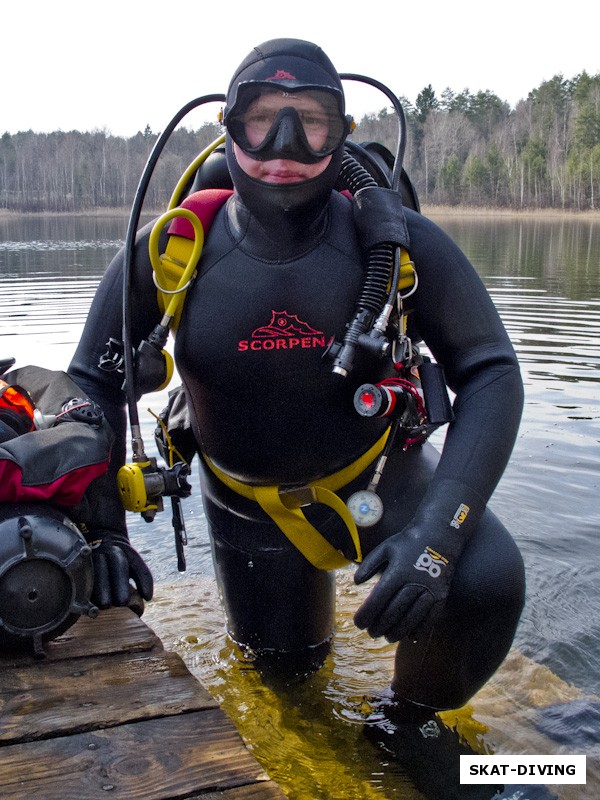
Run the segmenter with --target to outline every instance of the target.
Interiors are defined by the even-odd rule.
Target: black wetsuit
[[[381,419],[364,419],[355,412],[351,398],[362,381],[376,382],[390,372],[390,363],[361,355],[349,379],[333,375],[324,351],[332,336],[341,341],[363,279],[364,257],[355,233],[350,201],[336,193],[308,229],[272,233],[270,237],[235,195],[217,215],[205,243],[199,276],[189,291],[175,345],[176,362],[188,395],[195,434],[202,450],[220,467],[241,480],[262,484],[302,483],[335,472],[357,458],[380,436],[385,424]],[[522,408],[522,384],[515,353],[491,299],[466,257],[438,227],[422,215],[406,210],[411,252],[419,277],[418,288],[408,302],[411,332],[423,338],[436,360],[444,366],[448,384],[456,395],[455,420],[449,428],[441,460],[430,444],[392,451],[379,488],[386,511],[381,523],[360,532],[364,553],[408,524],[421,501],[435,494],[436,481],[458,479],[486,502],[502,474],[514,444]],[[334,619],[334,576],[311,566],[253,501],[242,498],[203,469],[203,501],[210,527],[215,564],[233,639],[257,649],[296,650],[318,646],[331,636]],[[444,614],[429,638],[399,643],[394,687],[403,697],[435,707],[455,707],[465,702],[493,673],[509,649],[524,600],[523,563],[516,547],[502,524],[486,509],[458,564]],[[122,458],[125,436],[121,375],[103,373],[97,366],[109,338],[121,339],[120,291],[123,255],[116,256],[99,289],[70,371],[82,388],[103,406],[122,444],[114,462]],[[137,344],[160,318],[147,257],[147,231],[140,236],[133,285],[133,340]],[[305,513],[335,545],[352,553],[348,535],[331,510],[311,506]],[[111,530],[124,526],[115,491],[97,523]],[[372,469],[339,492],[345,499],[354,488],[366,488]]]

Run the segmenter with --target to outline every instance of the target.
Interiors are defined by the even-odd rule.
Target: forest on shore
[[[408,132],[404,166],[423,204],[531,210],[535,209],[592,210],[600,207],[600,73],[592,76],[584,72],[572,79],[557,75],[534,89],[513,108],[491,91],[445,90],[439,98],[430,85],[421,90],[414,103],[402,97]],[[0,138],[0,209],[31,212],[77,212],[130,206],[140,177],[158,135],[147,127],[130,138],[114,136],[107,130],[4,133]],[[207,122],[196,131],[181,127],[174,131],[158,163],[145,201],[148,208],[161,208],[167,203],[178,179],[198,153],[222,133],[220,124]],[[395,153],[398,130],[397,117],[391,107],[361,117],[352,136],[355,142],[379,141]]]

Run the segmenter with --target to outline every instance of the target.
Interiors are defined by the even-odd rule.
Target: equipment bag
[[[23,433],[15,424],[12,431],[8,414],[4,419],[4,441],[0,441],[0,503],[49,501],[66,508],[80,503],[87,488],[94,479],[108,470],[113,439],[112,430],[98,406],[86,397],[66,373],[47,370],[36,366],[26,366],[3,375],[4,383],[29,399],[33,408],[33,430]]]

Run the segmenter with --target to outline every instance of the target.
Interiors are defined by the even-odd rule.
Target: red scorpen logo
[[[292,349],[298,347],[305,349],[310,348],[324,348],[327,344],[325,334],[302,321],[297,315],[284,311],[277,311],[273,310],[271,318],[268,324],[257,328],[252,332],[250,339],[241,340],[238,345],[238,351],[256,350],[271,350]]]
[[[295,76],[283,69],[278,69],[274,75],[265,80],[296,80]]]

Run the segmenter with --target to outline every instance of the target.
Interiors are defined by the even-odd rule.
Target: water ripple
[[[68,252],[91,249],[95,251],[100,250],[117,250],[124,245],[124,240],[113,240],[99,239],[97,240],[78,240],[74,241],[60,240],[3,241],[0,241],[0,251],[13,252],[26,252],[30,251],[43,252]]]

